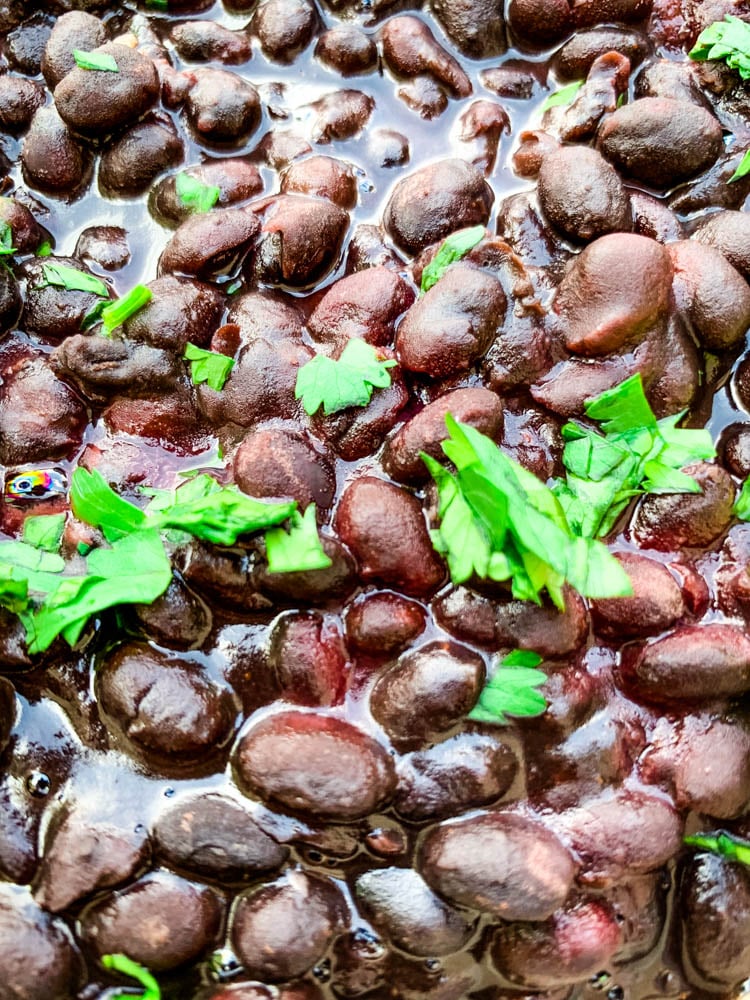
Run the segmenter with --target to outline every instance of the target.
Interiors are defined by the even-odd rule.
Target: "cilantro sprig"
[[[121,953],[101,955],[101,962],[104,968],[115,971],[136,980],[145,989],[140,995],[134,994],[130,989],[116,993],[114,997],[140,997],[140,1000],[161,1000],[161,991],[158,983],[150,971],[143,966]]]
[[[0,256],[11,256],[17,252],[17,248],[13,247],[13,237],[11,225],[6,221],[0,222]]]
[[[743,80],[750,79],[750,25],[734,16],[727,14],[723,21],[714,22],[701,32],[694,47],[689,54],[690,58],[697,61],[715,60],[724,61],[731,68],[737,70]]]
[[[457,231],[448,236],[438,250],[434,258],[424,269],[422,273],[420,290],[422,295],[437,283],[451,264],[460,260],[482,241],[486,231],[484,225],[479,225]]]
[[[557,106],[564,106],[570,104],[574,99],[584,84],[585,80],[579,80],[573,82],[550,94],[541,105],[541,112]]]
[[[746,521],[750,521],[750,477],[744,481],[733,508],[733,513],[741,520]]]
[[[91,274],[63,264],[45,263],[42,268],[43,280],[38,287],[53,286],[60,287],[69,291],[81,291],[90,293],[102,298],[108,298],[109,292],[103,281]]]
[[[221,391],[235,365],[234,359],[223,354],[203,349],[191,343],[187,343],[183,357],[190,362],[191,374],[191,381],[196,385],[204,383],[217,392]]]
[[[684,837],[684,843],[688,846],[695,847],[718,855],[730,861],[734,861],[750,866],[750,842],[725,831],[721,830],[714,834],[703,833]]]
[[[431,534],[434,547],[446,557],[452,581],[458,585],[473,576],[500,581],[511,581],[512,596],[540,604],[544,589],[558,608],[564,609],[563,585],[568,583],[585,596],[596,598],[630,596],[633,590],[626,572],[601,542],[573,534],[561,506],[553,491],[504,453],[489,438],[468,425],[460,424],[449,414],[445,417],[449,436],[441,448],[456,470],[455,475],[423,452],[421,456],[438,487],[440,527]]]
[[[24,521],[22,531],[22,539],[27,544],[47,552],[58,552],[67,516],[63,513],[56,514],[42,515],[27,517]]]
[[[152,491],[157,496],[145,511],[116,494],[97,470],[77,469],[71,479],[70,503],[76,517],[102,532],[107,544],[93,549],[72,565],[50,550],[60,524],[31,524],[24,542],[0,542],[0,604],[18,614],[25,626],[29,653],[44,652],[59,635],[74,647],[91,616],[124,603],[151,603],[163,594],[172,580],[172,570],[163,535],[171,541],[193,536],[213,544],[232,546],[241,536],[265,530],[271,572],[292,572],[323,568],[330,565],[317,533],[314,506],[300,516],[295,502],[268,503],[246,496],[235,486],[221,487],[209,474],[196,475],[174,491]],[[280,526],[289,521],[289,532]]]
[[[554,491],[564,510],[569,525],[576,534],[586,537],[601,537],[608,533],[633,497],[646,493],[701,493],[701,488],[693,478],[679,470],[690,462],[715,457],[716,452],[708,431],[681,428],[677,426],[685,411],[657,420],[644,393],[640,373],[585,403],[586,416],[601,424],[603,434],[575,422],[566,423],[561,430],[565,443],[563,462],[567,471],[565,480],[555,482]]]
[[[337,361],[319,354],[298,369],[294,397],[302,400],[303,407],[308,415],[314,415],[322,406],[326,416],[352,406],[365,406],[370,402],[374,389],[388,388],[391,384],[391,377],[388,370],[398,363],[394,360],[382,360],[374,347],[359,338],[351,338]]]
[[[176,174],[175,189],[177,197],[182,206],[197,214],[206,213],[217,203],[221,195],[219,186],[206,184],[184,171]]]
[[[505,726],[509,724],[508,715],[515,717],[535,717],[543,714],[547,708],[547,701],[538,689],[547,679],[546,673],[535,668],[542,662],[542,657],[533,651],[515,650],[502,659],[494,673],[481,692],[477,703],[467,717],[471,720]]]
[[[73,49],[72,54],[76,64],[80,68],[87,70],[92,70],[119,73],[119,68],[115,59],[111,54],[100,52],[93,52],[77,49]]]

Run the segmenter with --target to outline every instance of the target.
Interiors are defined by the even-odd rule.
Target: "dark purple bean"
[[[47,42],[41,63],[41,70],[48,85],[52,90],[76,65],[72,49],[91,51],[107,42],[107,30],[100,19],[82,10],[72,10],[57,17]]]
[[[630,197],[633,214],[634,231],[639,234],[655,240],[660,243],[671,243],[683,239],[684,234],[682,224],[673,210],[661,200],[640,191],[630,190]]]
[[[258,338],[266,338],[272,342],[302,338],[304,319],[302,311],[296,305],[296,299],[281,292],[260,290],[238,295],[232,298],[228,319],[229,323],[239,327],[241,343],[251,344]]]
[[[410,822],[443,819],[495,802],[510,788],[518,769],[518,762],[510,747],[495,737],[478,733],[462,733],[428,749],[404,755],[397,766],[398,787],[394,803],[397,812]]]
[[[279,195],[269,202],[264,214],[261,237],[255,263],[255,271],[258,278],[266,283],[305,286],[322,279],[337,263],[349,221],[347,212],[330,202],[298,195]]]
[[[284,171],[281,180],[281,193],[295,193],[326,198],[346,210],[353,209],[357,202],[357,179],[350,165],[333,157],[320,155],[314,155],[293,161]]]
[[[219,195],[216,205],[223,208],[248,199],[260,193],[263,189],[263,180],[256,165],[240,158],[228,158],[220,160],[211,160],[188,168],[182,172],[205,185],[219,187]],[[184,221],[192,212],[191,206],[184,204],[176,191],[177,175],[171,175],[158,182],[152,190],[149,199],[149,207],[158,220],[172,227]]]
[[[281,616],[272,629],[269,638],[269,661],[282,697],[291,703],[315,707],[339,704],[343,699],[347,678],[347,661],[346,652],[338,628],[317,612],[291,612]]]
[[[492,0],[432,0],[431,9],[444,31],[461,53],[473,59],[482,59],[502,55],[506,49],[506,38],[505,25],[502,12]]]
[[[504,426],[501,444],[507,454],[544,481],[560,473],[563,444],[558,423],[551,417],[536,408],[528,407],[515,412],[506,407],[504,411]]]
[[[93,226],[82,230],[75,247],[74,256],[85,262],[97,264],[101,268],[108,271],[119,270],[129,262],[131,255],[126,230],[117,226]]]
[[[209,886],[191,882],[165,871],[158,870],[144,876],[127,888],[104,897],[87,909],[81,917],[82,937],[97,955],[124,953],[133,960],[156,972],[168,970],[198,959],[216,943],[223,920],[224,902],[221,896]]]
[[[91,171],[91,157],[87,150],[74,138],[54,106],[40,107],[33,116],[21,153],[21,161],[25,179],[31,187],[69,197],[75,195],[88,181]]]
[[[289,498],[297,500],[303,510],[313,503],[317,505],[318,514],[323,518],[331,506],[335,492],[335,477],[333,463],[329,454],[309,436],[283,427],[270,427],[251,431],[242,441],[235,455],[234,466],[234,480],[246,494],[260,498]]]
[[[560,41],[572,32],[573,24],[572,14],[568,0],[511,0],[507,12],[509,25],[514,35],[523,40],[545,47]]]
[[[634,535],[640,545],[666,551],[679,549],[684,546],[703,547],[717,539],[730,524],[735,496],[735,488],[730,476],[721,467],[701,462],[687,465],[684,470],[699,483],[702,492],[695,494],[681,494],[647,495],[639,504],[632,523]]]
[[[743,480],[750,476],[750,425],[742,423],[728,425],[722,434],[719,452],[723,462],[732,474]]]
[[[272,982],[288,980],[305,973],[322,957],[335,937],[344,929],[348,916],[346,903],[339,889],[330,880],[293,869],[277,880],[238,898],[232,917],[231,938],[235,951],[250,975]]]
[[[744,338],[750,324],[750,288],[745,280],[717,248],[688,240],[670,244],[668,248],[675,269],[674,290],[676,304],[690,322],[693,330],[703,345],[710,350],[726,350],[736,347]]]
[[[157,817],[153,831],[156,853],[171,865],[222,881],[239,882],[256,878],[259,873],[272,871],[280,867],[288,857],[289,849],[280,845],[259,827],[249,812],[235,800],[217,793],[197,793],[172,803]]]
[[[508,813],[490,813],[431,828],[422,844],[418,866],[427,883],[449,901],[488,913],[506,920],[545,920],[562,904],[573,886],[575,867],[570,854],[555,835],[537,821]]]
[[[6,197],[0,197],[0,223],[5,222],[11,227],[13,244],[20,253],[27,253],[35,251],[50,234],[38,223],[27,206],[14,198]]]
[[[384,591],[365,594],[347,607],[345,621],[347,643],[359,651],[370,655],[383,656],[400,651],[424,631],[426,620],[425,610],[420,604],[392,592]]]
[[[656,873],[629,877],[604,890],[604,897],[612,908],[622,931],[622,943],[615,956],[615,961],[619,964],[639,959],[651,952],[658,942],[662,932],[666,915],[666,891],[669,887],[669,883],[662,873]]]
[[[198,648],[203,645],[211,630],[213,621],[210,609],[200,598],[187,587],[181,577],[174,575],[168,588],[161,596],[149,604],[133,604],[133,613],[140,626],[151,640],[174,649]]]
[[[343,77],[369,72],[374,69],[377,63],[377,48],[373,39],[355,25],[337,24],[320,35],[316,44],[315,54],[320,61],[335,70]]]
[[[386,434],[392,430],[409,400],[409,394],[400,370],[397,366],[390,370],[391,385],[375,393],[369,404],[363,408],[353,407],[327,417],[319,412],[313,419],[313,425],[317,435],[324,438],[344,461],[353,461],[374,453],[380,446]]]
[[[230,735],[234,718],[234,708],[231,695],[208,679],[197,664],[158,652],[145,644],[131,643],[120,647],[107,661],[97,673],[98,693],[102,706],[137,748],[148,754],[171,756],[175,762],[196,757],[224,744]]]
[[[444,567],[431,545],[421,506],[415,497],[403,490],[382,480],[367,476],[353,481],[343,493],[336,514],[336,526],[341,539],[352,551],[359,563],[361,576],[367,580],[376,579],[412,595],[430,594],[444,578]]]
[[[750,192],[750,178],[746,175],[733,179],[746,151],[735,144],[716,161],[714,165],[694,180],[679,188],[669,199],[669,206],[675,212],[685,216],[708,208],[739,209]]]
[[[28,127],[36,110],[45,104],[45,94],[42,86],[36,82],[19,77],[3,76],[0,79],[0,126],[9,132],[21,131]]]
[[[692,64],[664,59],[653,59],[646,64],[636,78],[634,89],[636,98],[653,97],[664,98],[691,103],[710,111],[711,105],[701,90],[692,71]]]
[[[699,242],[713,246],[719,249],[729,261],[746,279],[750,279],[750,226],[745,212],[736,211],[722,211],[710,214],[701,220],[693,232],[692,238]]]
[[[348,596],[357,584],[353,560],[343,545],[332,537],[325,535],[321,539],[323,549],[332,561],[332,565],[325,569],[272,574],[262,568],[256,578],[259,589],[274,598],[293,602],[304,605],[317,603],[321,601]]]
[[[624,172],[635,179],[657,188],[668,188],[692,177],[712,165],[723,148],[721,128],[717,120],[705,109],[687,101],[656,97],[646,97],[618,109],[604,122],[599,132],[599,145],[605,156]]]
[[[347,89],[333,92],[312,103],[309,108],[317,114],[312,125],[312,141],[319,144],[326,144],[336,140],[345,140],[353,138],[364,129],[375,107],[375,102],[372,97],[358,90]]]
[[[574,590],[565,588],[565,610],[561,612],[551,605],[539,606],[532,603],[518,600],[505,601],[496,605],[496,638],[499,643],[535,651],[545,657],[561,657],[578,649],[585,640],[589,629],[588,615],[585,604]]]
[[[67,338],[52,355],[51,362],[54,371],[75,382],[85,396],[91,400],[105,401],[117,393],[141,395],[147,391],[160,392],[173,390],[178,371],[176,359],[164,350],[124,340],[112,340],[92,334],[77,334]]]
[[[596,150],[579,146],[565,146],[544,156],[539,174],[538,189],[541,207],[552,224],[566,237],[573,240],[585,242],[612,232],[629,232],[632,228],[632,214],[629,196],[615,170]]]
[[[506,110],[497,102],[485,99],[480,99],[473,102],[460,117],[459,122],[460,127],[459,138],[461,142],[469,144],[464,154],[466,159],[482,170],[485,176],[490,176],[496,163],[498,148],[502,135],[511,131],[511,124]]]
[[[98,176],[100,191],[107,197],[117,197],[139,195],[147,190],[158,175],[182,162],[184,155],[184,144],[171,122],[153,119],[143,121],[132,127],[106,148],[101,157]]]
[[[233,31],[217,23],[204,20],[180,22],[171,30],[171,37],[176,50],[184,60],[200,62],[217,61],[226,64],[239,64],[245,62],[251,58],[252,51],[250,39],[247,34],[237,31]]]
[[[213,287],[196,280],[169,275],[150,281],[147,286],[152,294],[151,300],[124,324],[123,330],[127,337],[136,342],[144,341],[156,347],[183,355],[188,340],[202,347],[207,346],[220,321],[224,305],[223,296]]]
[[[649,53],[649,43],[641,33],[630,29],[614,27],[598,27],[590,30],[580,31],[564,44],[555,57],[555,72],[564,81],[579,80],[585,77],[594,61],[600,56],[610,51],[615,51],[627,56],[634,69]]]
[[[384,62],[392,72],[401,77],[415,77],[427,73],[444,85],[455,97],[467,97],[472,91],[471,82],[459,64],[448,51],[439,44],[427,24],[412,15],[399,15],[387,21],[382,30],[381,37]]]
[[[320,300],[308,320],[308,329],[319,342],[330,343],[342,350],[350,338],[358,337],[375,346],[390,346],[393,342],[396,321],[414,302],[414,292],[402,277],[387,267],[377,266],[356,272],[333,283]]]
[[[23,322],[24,329],[28,332],[52,340],[57,341],[80,333],[85,319],[102,301],[101,296],[91,292],[67,289],[47,282],[45,269],[48,265],[72,268],[88,278],[91,274],[79,259],[51,256],[46,258],[36,258],[28,262],[24,269],[27,285]]]
[[[638,696],[657,703],[666,703],[727,697],[740,695],[750,688],[750,641],[742,628],[729,624],[703,624],[692,626],[682,626],[670,634],[644,647],[630,647],[624,653],[620,669],[623,679]]]
[[[391,758],[380,745],[353,725],[333,717],[294,711],[287,711],[268,717],[250,728],[241,739],[238,748],[236,764],[242,784],[265,799],[278,802],[285,807],[337,822],[365,817],[391,797],[395,786],[395,777]]]
[[[587,27],[605,22],[614,22],[637,23],[650,15],[653,0],[576,0],[573,12],[576,28]]]
[[[679,586],[664,564],[635,553],[616,553],[617,558],[630,578],[633,590],[631,597],[592,601],[592,616],[596,631],[604,636],[631,637],[661,632],[672,626],[684,615],[686,610]]]
[[[5,56],[11,68],[21,73],[34,77],[40,73],[43,54],[52,30],[52,19],[46,13],[36,12],[22,22],[19,26],[8,33],[5,39],[4,50]]]
[[[227,70],[211,69],[196,70],[196,83],[189,91],[186,110],[188,119],[200,141],[211,143],[236,143],[247,140],[260,123],[260,98],[255,87],[237,74]]]
[[[319,20],[315,5],[309,0],[266,0],[260,5],[253,18],[252,27],[259,40],[264,54],[270,59],[284,63],[292,63],[296,57],[311,41],[318,27]]]
[[[8,268],[4,268],[0,273],[0,336],[13,329],[20,319],[24,304],[19,285],[12,271]]]
[[[258,236],[260,225],[254,213],[248,209],[238,208],[227,208],[188,217],[180,226],[165,247],[159,261],[159,274],[178,272],[194,277],[213,278],[230,270],[243,260]]]

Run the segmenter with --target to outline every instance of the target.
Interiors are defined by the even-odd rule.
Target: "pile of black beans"
[[[750,467],[750,358],[743,355],[750,318],[750,175],[729,182],[750,146],[750,88],[732,68],[687,57],[701,30],[729,13],[750,22],[748,0],[136,0],[0,0],[0,227],[13,237],[0,269],[0,540],[17,539],[27,516],[70,511],[65,489],[19,498],[9,487],[23,471],[97,469],[118,493],[143,507],[143,488],[174,489],[182,474],[201,469],[255,497],[315,503],[329,569],[270,573],[260,537],[226,548],[193,539],[172,545],[173,582],[159,600],[102,614],[72,650],[63,640],[30,657],[21,620],[0,607],[0,1000],[106,1000],[138,985],[100,962],[120,952],[156,975],[164,1000],[666,1000],[739,997],[750,976],[750,871],[741,864],[684,845],[685,834],[719,830],[750,837],[750,530],[732,510]],[[562,474],[562,424],[584,415],[584,402],[638,372],[657,417],[686,410],[688,426],[710,429],[719,457],[689,467],[703,491],[635,499],[607,541],[633,582],[634,597],[588,601],[568,589],[564,610],[513,599],[507,586],[476,579],[455,587],[430,538],[436,497],[420,452],[442,457],[446,412],[482,431],[542,480]],[[316,355],[337,358],[354,337],[398,363],[368,405],[308,417],[294,393],[298,369]],[[503,726],[466,720],[498,655],[520,648],[541,655],[547,712]],[[84,326],[99,297],[42,281],[50,262],[100,277],[113,300],[143,282],[153,299],[109,339]],[[483,224],[486,236],[422,296],[421,273],[449,234]],[[223,390],[192,384],[186,343],[235,357]],[[178,174],[220,189],[216,206],[198,214],[177,193]],[[117,55],[117,74],[81,68],[72,51]],[[91,528],[68,515],[62,554],[91,542]],[[568,99],[545,101],[576,80]]]

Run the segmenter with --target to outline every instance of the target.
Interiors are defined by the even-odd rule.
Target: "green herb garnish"
[[[17,252],[17,248],[13,247],[13,236],[11,227],[9,223],[4,221],[0,223],[0,256],[10,256]]]
[[[548,704],[538,689],[547,679],[546,673],[535,669],[542,661],[542,657],[531,651],[515,650],[501,660],[495,672],[482,691],[477,703],[467,717],[472,720],[508,726],[507,714],[516,717],[535,717],[545,713]]]
[[[18,615],[25,611],[28,605],[28,581],[14,566],[0,566],[0,606],[5,608]]]
[[[217,392],[222,390],[226,381],[235,365],[234,359],[220,353],[202,349],[191,343],[187,343],[183,357],[191,363],[191,379],[194,385],[206,383]]]
[[[743,484],[739,494],[733,507],[733,513],[741,520],[746,521],[750,521],[750,477]]]
[[[743,157],[728,183],[732,183],[740,179],[750,173],[750,150],[745,152]]]
[[[290,525],[288,532],[282,527],[270,528],[265,536],[268,568],[271,573],[296,572],[329,568],[333,562],[323,550],[317,529],[315,504],[310,504],[302,516],[296,511],[289,517]]]
[[[100,314],[105,334],[109,337],[113,331],[124,323],[150,302],[152,298],[152,291],[142,284],[137,284],[124,296],[116,300],[102,309]]]
[[[119,68],[114,58],[111,54],[100,52],[89,52],[78,49],[73,49],[72,54],[78,67],[87,70],[94,70],[119,73]]]
[[[575,81],[560,89],[550,94],[541,105],[541,110],[544,111],[557,106],[562,106],[570,104],[584,84],[584,80]]]
[[[147,6],[159,10],[164,11],[168,11],[168,0],[145,0]]]
[[[684,837],[684,843],[688,846],[694,847],[714,853],[728,860],[739,862],[750,867],[750,842],[722,830],[714,834],[698,834]]]
[[[36,257],[49,257],[52,253],[52,246],[49,240],[44,240],[39,246],[35,252]]]
[[[121,953],[107,954],[101,956],[101,963],[106,969],[115,971],[134,979],[144,987],[144,991],[140,996],[140,1000],[161,1000],[161,993],[159,985],[155,978],[147,969]],[[129,991],[116,994],[117,997],[134,997],[133,993]]]
[[[294,398],[301,399],[306,414],[313,415],[322,406],[326,416],[352,406],[365,406],[370,402],[374,388],[387,388],[392,384],[388,369],[398,364],[395,360],[382,360],[374,347],[359,338],[351,338],[337,361],[319,354],[298,369]]]
[[[112,542],[143,527],[146,519],[145,514],[136,506],[120,497],[109,485],[97,469],[89,470],[79,467],[74,472],[71,479],[70,498],[71,508],[77,518],[102,531],[107,541]]]
[[[204,213],[209,211],[218,201],[221,195],[221,189],[215,185],[208,185],[185,172],[181,172],[176,175],[175,188],[178,199],[183,206],[196,213]]]
[[[545,588],[556,607],[564,609],[563,585],[567,582],[585,596],[596,598],[632,595],[632,588],[627,573],[601,542],[573,535],[556,495],[527,470],[504,454],[492,440],[468,425],[458,423],[449,413],[445,418],[450,437],[442,443],[442,450],[458,471],[454,474],[426,454],[421,455],[438,487],[440,528],[432,533],[433,546],[446,557],[453,583],[463,583],[472,576],[499,581],[511,580],[513,597],[538,603]]]
[[[736,17],[727,14],[723,21],[714,22],[701,32],[694,47],[689,54],[690,58],[697,61],[722,60],[731,68],[737,70],[743,80],[750,79],[750,25]]]
[[[36,548],[49,552],[58,552],[65,524],[66,516],[63,512],[58,514],[42,515],[27,517],[24,521],[22,531],[23,542]]]
[[[563,425],[562,434],[566,442],[563,454],[563,462],[567,470],[565,481],[557,481],[552,488],[562,505],[569,525],[576,534],[587,537],[601,537],[608,533],[633,497],[646,493],[701,493],[701,488],[693,478],[679,470],[690,462],[714,457],[716,452],[708,431],[677,428],[684,411],[657,421],[643,390],[641,375],[637,374],[585,404],[586,415],[601,424],[604,435],[573,422]]]
[[[65,265],[52,263],[42,265],[43,281],[41,287],[50,286],[61,287],[69,291],[83,291],[106,299],[109,294],[107,287],[100,279],[90,274]]]
[[[443,243],[432,260],[423,270],[421,280],[421,293],[424,293],[434,286],[451,264],[462,259],[467,254],[484,238],[486,230],[482,224],[473,227],[457,231],[450,235]]]

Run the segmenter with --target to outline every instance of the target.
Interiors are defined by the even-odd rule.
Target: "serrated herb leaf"
[[[98,52],[91,52],[73,48],[72,53],[77,66],[86,70],[94,70],[119,73],[119,68],[116,61],[112,55],[108,53]]]
[[[175,503],[149,516],[149,523],[158,528],[175,528],[217,545],[229,546],[234,545],[240,536],[279,525],[293,514],[296,508],[296,502],[270,503],[257,500],[247,496],[235,487],[217,487],[216,491],[204,496],[195,496],[185,500],[183,490],[197,482],[193,479],[178,490]]]
[[[149,303],[152,298],[152,291],[142,284],[137,284],[124,296],[103,307],[99,313],[106,336],[110,336],[114,329],[120,326]]]
[[[750,25],[736,17],[727,14],[723,21],[714,22],[701,32],[694,47],[689,54],[692,59],[697,61],[714,60],[724,61],[729,67],[737,70],[743,80],[750,79]]]
[[[747,150],[735,171],[727,183],[732,183],[740,179],[750,173],[750,150]]]
[[[646,493],[701,493],[699,484],[680,469],[691,462],[716,456],[709,433],[703,430],[682,429],[676,426],[685,413],[679,413],[657,421],[643,390],[641,378],[639,374],[585,403],[586,415],[602,423],[603,434],[573,422],[563,425],[562,434],[566,444],[562,455],[567,477],[554,483],[553,489],[563,508],[568,522],[575,533],[584,537],[602,537],[610,531],[633,497]]]
[[[542,661],[542,657],[531,651],[516,650],[504,657],[480,694],[477,704],[468,715],[469,719],[501,725],[510,724],[507,715],[518,717],[534,717],[543,714],[547,707],[547,701],[538,689],[547,679],[546,674],[536,668]]]
[[[28,605],[28,580],[14,567],[0,564],[0,605],[18,615],[25,611]]]
[[[687,845],[714,853],[728,860],[739,862],[745,865],[750,865],[750,842],[725,831],[721,830],[714,834],[707,834],[703,833],[685,837],[683,842]]]
[[[567,105],[571,103],[585,82],[584,80],[575,81],[556,91],[550,94],[541,105],[542,112],[554,107]]]
[[[13,245],[13,236],[11,227],[8,222],[4,221],[0,223],[0,256],[10,256],[18,251]]]
[[[272,528],[266,531],[265,538],[267,554],[268,568],[271,573],[299,572],[329,568],[333,562],[324,551],[318,534],[315,504],[310,504],[302,516],[295,510],[289,518],[290,526],[288,531],[281,527]]]
[[[353,337],[346,346],[339,359],[335,360],[319,355],[298,369],[294,398],[300,399],[307,414],[314,415],[322,405],[326,416],[352,406],[365,406],[370,402],[374,389],[390,387],[391,379],[388,369],[396,365],[396,360],[381,360],[376,349],[364,341]]]
[[[111,542],[145,526],[145,515],[139,508],[119,496],[107,483],[99,471],[95,469],[90,471],[80,467],[75,470],[71,479],[70,500],[72,510],[76,517],[94,527],[101,529],[106,539]]]
[[[453,583],[462,583],[474,575],[499,581],[510,580],[514,597],[539,603],[544,589],[559,609],[564,607],[562,588],[566,582],[588,597],[625,596],[632,594],[631,584],[621,565],[599,541],[573,536],[559,500],[547,486],[501,451],[492,440],[468,425],[458,424],[450,414],[445,418],[450,437],[441,445],[444,452],[457,468],[453,475],[428,457],[423,456],[438,488],[440,528],[432,533],[434,547],[446,556]]]
[[[450,265],[466,256],[484,237],[486,231],[484,225],[479,225],[457,231],[448,236],[438,250],[434,258],[423,270],[421,280],[421,293],[423,294],[436,284]]]
[[[27,544],[47,552],[58,552],[67,516],[63,513],[58,514],[42,515],[28,517],[24,520],[22,532],[23,541]]]
[[[188,172],[181,172],[176,175],[175,188],[178,199],[182,205],[195,213],[206,213],[217,203],[221,195],[221,189],[215,185],[208,185],[193,177]]]
[[[101,957],[101,962],[104,968],[115,971],[134,979],[144,988],[144,992],[140,995],[140,1000],[161,1000],[161,991],[158,983],[150,971],[123,954],[118,953],[114,954],[106,954]],[[121,992],[115,995],[119,997],[135,996],[129,990],[127,993]]]
[[[191,379],[194,384],[206,383],[217,392],[222,390],[226,381],[235,365],[235,360],[223,354],[202,349],[191,343],[188,343],[183,357],[191,363]]]
[[[49,285],[63,288],[69,291],[81,291],[96,295],[102,298],[107,298],[109,294],[107,287],[99,278],[66,265],[49,263],[42,266],[44,280],[39,287]]]

